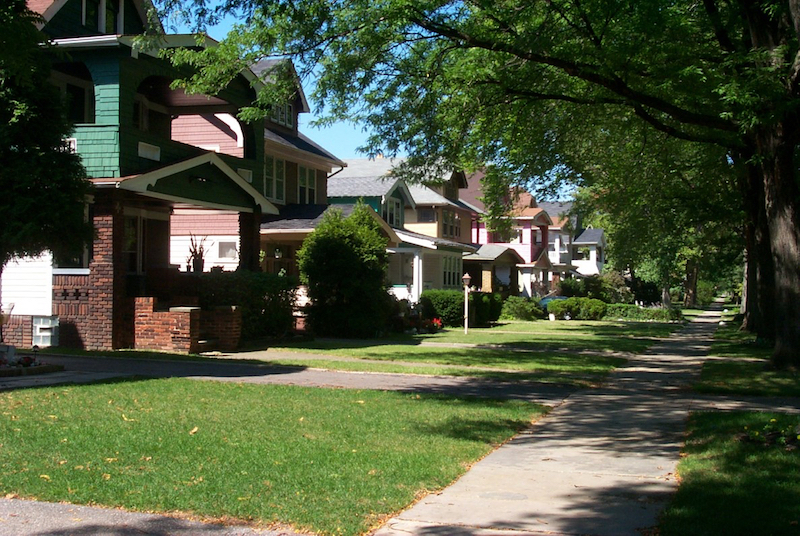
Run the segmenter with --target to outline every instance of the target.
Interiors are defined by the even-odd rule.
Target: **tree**
[[[385,282],[388,263],[387,240],[375,218],[369,213],[372,209],[360,202],[346,219],[338,208],[326,212],[321,223],[306,239],[298,254],[298,263],[302,282],[308,286],[308,295],[312,303],[309,310],[309,319],[314,332],[321,335],[345,337],[373,337],[385,328],[389,309],[389,297]]]
[[[49,83],[50,70],[44,35],[34,26],[39,17],[26,8],[25,0],[11,0],[0,7],[0,163],[0,213],[4,217],[0,229],[0,276],[6,263],[14,256],[33,256],[50,249],[57,257],[68,258],[77,255],[91,236],[91,227],[85,220],[85,208],[90,188],[78,156],[66,150],[63,143],[72,130],[65,116],[61,95],[56,87]]]
[[[291,55],[306,75],[318,68],[316,102],[328,108],[331,117],[364,120],[372,132],[367,152],[408,150],[410,163],[418,168],[491,163],[518,177],[537,176],[556,181],[564,164],[559,148],[570,124],[581,125],[573,135],[588,134],[586,141],[592,143],[615,115],[630,114],[653,129],[675,138],[725,149],[740,174],[740,182],[751,187],[747,212],[755,246],[751,249],[767,282],[758,289],[783,321],[774,325],[776,343],[772,361],[777,365],[800,364],[800,215],[796,157],[800,103],[800,4],[794,1],[706,0],[699,2],[656,0],[523,2],[518,0],[351,0],[227,0],[219,10],[245,14],[248,24],[235,27],[217,56],[203,59],[218,76],[218,63],[236,54],[248,61],[267,55]],[[167,10],[184,3],[205,14],[206,0],[162,0]]]

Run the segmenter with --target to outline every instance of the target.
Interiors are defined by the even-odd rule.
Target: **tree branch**
[[[498,52],[503,52],[536,63],[556,68],[569,76],[583,80],[604,88],[624,98],[632,109],[636,106],[652,108],[668,115],[680,123],[705,127],[726,132],[738,132],[736,124],[716,116],[699,113],[682,108],[657,97],[635,90],[618,77],[604,76],[596,71],[597,66],[583,65],[573,61],[552,57],[527,50],[521,50],[510,44],[484,39],[421,17],[413,17],[410,21],[433,33],[449,39],[462,42],[471,47]]]

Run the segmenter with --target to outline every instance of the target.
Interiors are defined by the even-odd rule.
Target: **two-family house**
[[[601,273],[605,263],[605,253],[606,241],[603,229],[595,228],[582,228],[582,222],[580,216],[570,215],[573,207],[572,202],[542,202],[538,205],[549,212],[554,220],[550,228],[548,255],[553,266],[551,281],[557,282],[559,278],[574,276],[589,276]]]
[[[235,231],[237,266],[246,269],[259,269],[261,215],[278,214],[276,203],[291,201],[291,195],[277,186],[280,181],[288,188],[292,166],[281,167],[269,151],[264,121],[244,123],[235,120],[238,110],[252,102],[264,78],[247,68],[215,96],[188,94],[171,86],[175,79],[192,74],[188,69],[176,69],[160,52],[173,47],[198,46],[193,36],[163,35],[144,50],[135,46],[135,37],[150,28],[146,14],[147,0],[29,0],[29,6],[43,16],[42,29],[60,54],[53,65],[52,82],[62,88],[75,124],[73,137],[65,143],[80,155],[94,189],[86,211],[95,228],[95,238],[79,259],[54,259],[48,253],[35,259],[17,259],[8,264],[2,278],[2,300],[17,305],[5,333],[8,342],[30,346],[38,322],[49,322],[58,317],[60,344],[96,349],[143,348],[196,351],[201,347],[201,336],[217,339],[221,347],[236,347],[240,323],[236,310],[200,311],[186,291],[187,275],[178,272],[185,259],[171,263],[170,246],[173,217],[185,210],[211,210],[227,216]],[[208,147],[208,137],[190,138],[191,125],[204,123],[221,131],[219,147]],[[233,140],[237,149],[223,148],[222,138]],[[305,198],[310,199],[307,172]]]
[[[491,274],[487,274],[488,263],[482,271],[483,286],[493,290],[495,286],[507,286],[525,296],[544,295],[548,290],[548,278],[552,268],[547,249],[552,221],[547,211],[537,205],[533,197],[526,191],[512,192],[512,210],[508,216],[511,220],[511,228],[509,233],[504,235],[489,231],[481,216],[486,211],[480,182],[484,175],[481,171],[468,176],[468,185],[462,195],[463,201],[473,207],[475,215],[472,220],[471,235],[473,242],[480,244],[484,256],[479,260],[490,259],[492,254],[499,255],[502,251],[501,247],[517,253],[517,263],[512,263],[513,257],[506,253],[504,261],[498,256]]]
[[[458,202],[457,190],[464,184],[464,175],[460,172],[449,173],[446,177],[434,177],[435,186],[408,185],[392,174],[392,169],[403,162],[399,159],[347,159],[347,167],[329,180],[328,200],[333,204],[352,203],[360,199],[372,207],[392,228],[399,240],[398,244],[390,244],[388,275],[391,293],[398,298],[416,302],[425,289],[460,288],[463,271],[462,255],[477,250],[468,242],[470,210]]]

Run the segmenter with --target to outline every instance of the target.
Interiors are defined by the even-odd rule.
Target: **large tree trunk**
[[[762,173],[765,198],[765,212],[774,267],[774,292],[772,305],[775,315],[775,345],[772,361],[777,367],[800,366],[800,193],[794,167],[794,154],[796,137],[794,133],[799,118],[792,117],[758,136],[758,152],[761,157],[760,166]]]

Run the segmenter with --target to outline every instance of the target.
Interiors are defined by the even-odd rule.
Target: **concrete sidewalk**
[[[665,342],[657,345],[612,374],[605,389],[577,392],[532,428],[483,459],[458,481],[438,494],[428,496],[377,531],[376,536],[448,534],[475,536],[533,534],[591,535],[598,536],[637,535],[657,525],[657,516],[677,487],[676,473],[686,420],[693,406],[694,396],[685,388],[698,373],[719,319],[718,313],[709,312]]]

